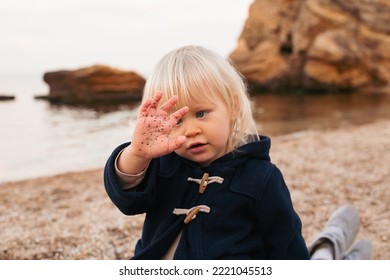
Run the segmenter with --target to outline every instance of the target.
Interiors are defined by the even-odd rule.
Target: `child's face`
[[[186,105],[189,107],[189,111],[182,119],[178,121],[177,125],[170,134],[175,137],[182,135],[186,136],[187,138],[183,146],[179,149],[175,151],[180,156],[197,163],[202,167],[205,167],[209,165],[215,160],[227,153],[227,145],[230,134],[230,118],[225,104],[221,100],[217,100],[213,103],[209,102],[200,102],[198,103],[194,101]]]

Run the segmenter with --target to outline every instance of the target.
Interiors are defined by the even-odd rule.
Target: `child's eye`
[[[204,118],[208,113],[204,111],[200,111],[196,113],[196,118]]]
[[[176,126],[179,126],[182,122],[183,124],[183,119],[179,119],[176,124]]]

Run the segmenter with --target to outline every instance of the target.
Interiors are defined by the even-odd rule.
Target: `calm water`
[[[0,182],[11,181],[55,174],[70,171],[74,171],[102,167],[111,151],[119,144],[130,139],[138,103],[116,107],[87,108],[52,105],[45,101],[34,100],[32,96],[20,96],[14,101],[0,102],[0,125],[1,129],[0,146]],[[364,124],[380,119],[390,119],[390,96],[361,94],[325,95],[278,95],[264,94],[253,97],[256,107],[254,114],[262,134],[273,136],[313,129],[335,128],[350,124]]]

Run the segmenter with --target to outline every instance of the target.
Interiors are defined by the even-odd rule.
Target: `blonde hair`
[[[157,91],[162,91],[163,95],[161,102],[162,104],[176,94],[180,98],[174,109],[175,110],[192,102],[207,101],[212,102],[218,98],[225,104],[229,113],[231,135],[227,145],[227,150],[231,150],[242,144],[252,141],[253,135],[257,135],[256,126],[252,114],[251,103],[243,77],[229,61],[211,50],[198,46],[185,46],[176,49],[168,53],[161,59],[148,79],[144,88],[143,99],[152,98]]]

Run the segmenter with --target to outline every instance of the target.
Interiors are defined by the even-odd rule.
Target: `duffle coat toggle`
[[[200,212],[210,213],[210,209],[211,208],[206,205],[197,205],[199,206],[195,206],[189,209],[176,208],[173,210],[173,214],[180,215],[185,214],[186,216],[185,220],[184,218],[184,223],[187,224],[197,217],[195,216]]]
[[[185,214],[186,218],[184,219],[184,223],[187,224],[197,217],[195,216],[200,212],[210,213],[210,209],[211,208],[206,205],[199,205],[193,207],[189,209],[176,208],[173,210],[173,214],[180,215]],[[196,179],[189,177],[187,179],[188,181],[198,183],[199,185],[199,193],[203,194],[206,189],[207,185],[211,183],[217,183],[222,184],[224,179],[222,177],[216,176],[211,176],[210,178],[208,173],[204,173],[204,174],[201,179]]]
[[[199,193],[203,194],[206,189],[207,185],[211,183],[217,183],[222,184],[224,180],[222,177],[216,176],[211,176],[210,178],[208,173],[204,173],[203,177],[200,179],[196,179],[189,177],[186,179],[189,181],[194,182],[199,184]]]

